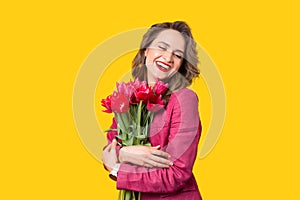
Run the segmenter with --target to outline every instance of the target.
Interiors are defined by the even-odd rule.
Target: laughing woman
[[[149,141],[153,147],[143,146],[128,146],[120,148],[116,145],[115,136],[118,132],[110,131],[107,136],[109,144],[103,151],[102,155],[102,159],[106,169],[110,172],[110,176],[116,180],[117,189],[124,190],[129,190],[141,192],[141,200],[160,199],[182,200],[186,199],[193,200],[202,200],[201,196],[194,176],[192,172],[196,157],[198,144],[201,133],[201,124],[198,109],[198,97],[193,91],[187,88],[199,74],[199,70],[197,67],[198,61],[195,43],[189,27],[185,22],[177,21],[172,23],[168,22],[153,25],[145,34],[141,43],[140,48],[133,62],[132,74],[134,78],[138,78],[153,86],[156,80],[160,80],[168,84],[169,88],[165,100],[167,103],[165,109],[155,113],[154,119],[150,127]],[[115,119],[111,128],[117,127]]]

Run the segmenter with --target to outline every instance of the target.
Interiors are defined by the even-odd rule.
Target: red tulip
[[[145,104],[147,104],[149,98],[149,94],[153,92],[152,91],[150,87],[148,86],[147,82],[143,81],[139,81],[139,79],[137,79],[132,83],[134,88],[135,88],[134,95],[132,98],[131,102],[134,103],[139,103],[141,101]]]
[[[106,99],[102,99],[101,101],[101,105],[107,109],[102,111],[104,112],[109,113],[112,113],[111,104],[111,95],[108,95]]]
[[[135,92],[135,101],[138,102],[142,101],[145,105],[147,103],[149,98],[149,93],[152,91],[148,88],[141,88],[141,89]]]
[[[117,91],[113,92],[114,93],[101,101],[102,105],[107,109],[103,111],[109,113],[113,111],[118,113],[122,113],[127,112],[131,104],[138,104],[141,100],[148,110],[152,112],[155,112],[164,107],[164,102],[162,99],[162,95],[166,92],[168,88],[168,84],[164,84],[164,82],[157,80],[155,84],[152,89],[147,83],[146,81],[140,81],[137,77],[135,80],[127,83],[122,82],[116,84],[117,88]]]
[[[151,112],[155,112],[163,108],[164,108],[164,101],[162,99],[162,95],[155,95],[152,93],[151,95],[150,93],[149,99],[147,103],[147,110],[149,110]]]
[[[151,112],[157,112],[157,111],[162,109],[163,107],[164,109],[164,105],[157,104],[153,104],[149,103],[147,105],[147,110],[149,110]]]
[[[111,99],[111,105],[112,111],[114,111],[118,113],[123,113],[128,111],[129,107],[129,98],[123,94],[122,93],[114,92],[113,93]]]
[[[118,92],[124,94],[126,97],[131,98],[132,95],[135,90],[134,86],[133,86],[132,82],[127,83],[121,82],[123,83],[116,83]]]
[[[155,94],[160,95],[166,92],[168,88],[168,84],[165,84],[165,83],[161,81],[157,81],[153,87],[153,89],[155,93]]]
[[[144,81],[140,81],[137,77],[134,81],[135,82],[131,82],[131,83],[134,87],[136,89],[140,87],[142,86],[140,85],[144,85],[148,84]]]

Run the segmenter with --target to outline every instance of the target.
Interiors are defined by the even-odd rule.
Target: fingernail
[[[171,161],[170,164],[171,165],[173,166],[173,163]]]
[[[112,142],[116,142],[116,139],[113,139]]]

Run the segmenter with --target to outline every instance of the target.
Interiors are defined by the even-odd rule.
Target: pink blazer
[[[141,199],[144,200],[170,199],[175,200],[202,200],[194,175],[193,175],[192,171],[197,152],[198,143],[200,138],[202,128],[199,116],[198,107],[198,99],[196,94],[191,90],[185,88],[172,93],[165,110],[162,110],[156,113],[153,121],[150,127],[150,141],[153,146],[159,145],[167,152],[171,155],[171,161],[175,164],[167,168],[156,168],[152,169],[128,164],[121,164],[117,178],[117,189],[122,189],[142,192]],[[110,144],[116,133],[117,132],[109,132],[107,137]],[[116,126],[115,121],[112,127]]]

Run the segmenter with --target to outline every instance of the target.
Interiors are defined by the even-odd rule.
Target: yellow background
[[[231,199],[299,199],[299,110],[299,21],[299,6],[293,1],[213,1],[159,1],[147,1],[115,2],[85,1],[84,3],[53,1],[49,2],[27,1],[1,2],[0,10],[1,30],[0,34],[1,60],[0,87],[1,94],[0,105],[1,109],[0,144],[1,155],[0,190],[0,199],[116,199],[115,182],[110,180],[99,162],[88,153],[78,137],[72,113],[72,94],[75,79],[81,64],[90,52],[99,44],[108,38],[123,31],[148,26],[156,22],[182,20],[187,21],[192,28],[196,41],[204,47],[218,67],[225,85],[227,101],[227,114],[224,128],[219,141],[212,152],[204,160],[197,159],[194,171],[204,199],[208,200]],[[208,119],[209,109],[204,108],[203,119]]]

